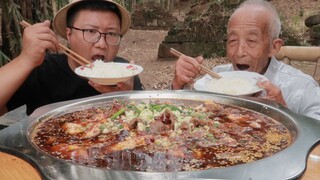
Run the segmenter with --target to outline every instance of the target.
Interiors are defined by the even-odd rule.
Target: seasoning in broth
[[[204,102],[195,106],[156,101],[140,102],[136,101],[114,101],[103,106],[89,108],[53,117],[42,122],[34,129],[33,142],[41,149],[52,156],[79,164],[94,167],[100,167],[119,170],[148,171],[166,172],[200,170],[237,165],[250,162],[273,155],[288,146],[291,142],[290,132],[285,126],[265,115],[240,107],[221,104],[211,101]]]

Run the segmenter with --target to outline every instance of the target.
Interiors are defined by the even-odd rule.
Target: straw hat
[[[70,8],[83,0],[70,0],[70,3],[59,10],[55,16],[53,22],[53,27],[56,33],[60,36],[66,39],[66,24],[67,26],[66,19],[67,13]],[[120,34],[123,35],[127,32],[130,27],[131,21],[130,16],[127,10],[121,5],[115,2],[112,1],[114,0],[100,0],[112,3],[117,6],[120,12],[121,16],[121,30]]]

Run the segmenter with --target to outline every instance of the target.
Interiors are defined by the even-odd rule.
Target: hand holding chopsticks
[[[80,64],[80,65],[84,65],[92,63],[90,61],[84,58],[78,54],[68,48],[60,43],[58,44],[60,48],[61,48],[63,53],[64,53],[73,60]],[[23,21],[20,23],[23,27],[27,27],[32,25],[25,21]]]
[[[202,65],[200,65],[203,71],[204,71],[213,77],[219,79],[223,77],[221,76],[208,68],[201,64]],[[182,54],[183,55],[182,53],[172,48],[170,48],[170,53],[179,58]]]

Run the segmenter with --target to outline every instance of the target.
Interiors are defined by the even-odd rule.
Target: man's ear
[[[72,32],[71,28],[66,28],[66,37],[67,43],[67,47],[70,48],[70,44],[69,41],[70,43],[71,30]]]
[[[270,47],[270,51],[268,55],[269,55],[269,57],[275,56],[280,50],[283,44],[284,44],[282,40],[278,38],[274,40],[273,39],[272,45]]]
[[[66,28],[66,37],[68,41],[69,41],[71,33],[72,29],[71,31],[71,28]]]

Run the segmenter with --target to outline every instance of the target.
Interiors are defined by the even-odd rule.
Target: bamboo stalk
[[[0,7],[0,47],[2,47],[2,42],[3,44],[2,39],[2,33],[3,35],[2,30],[2,7]]]

